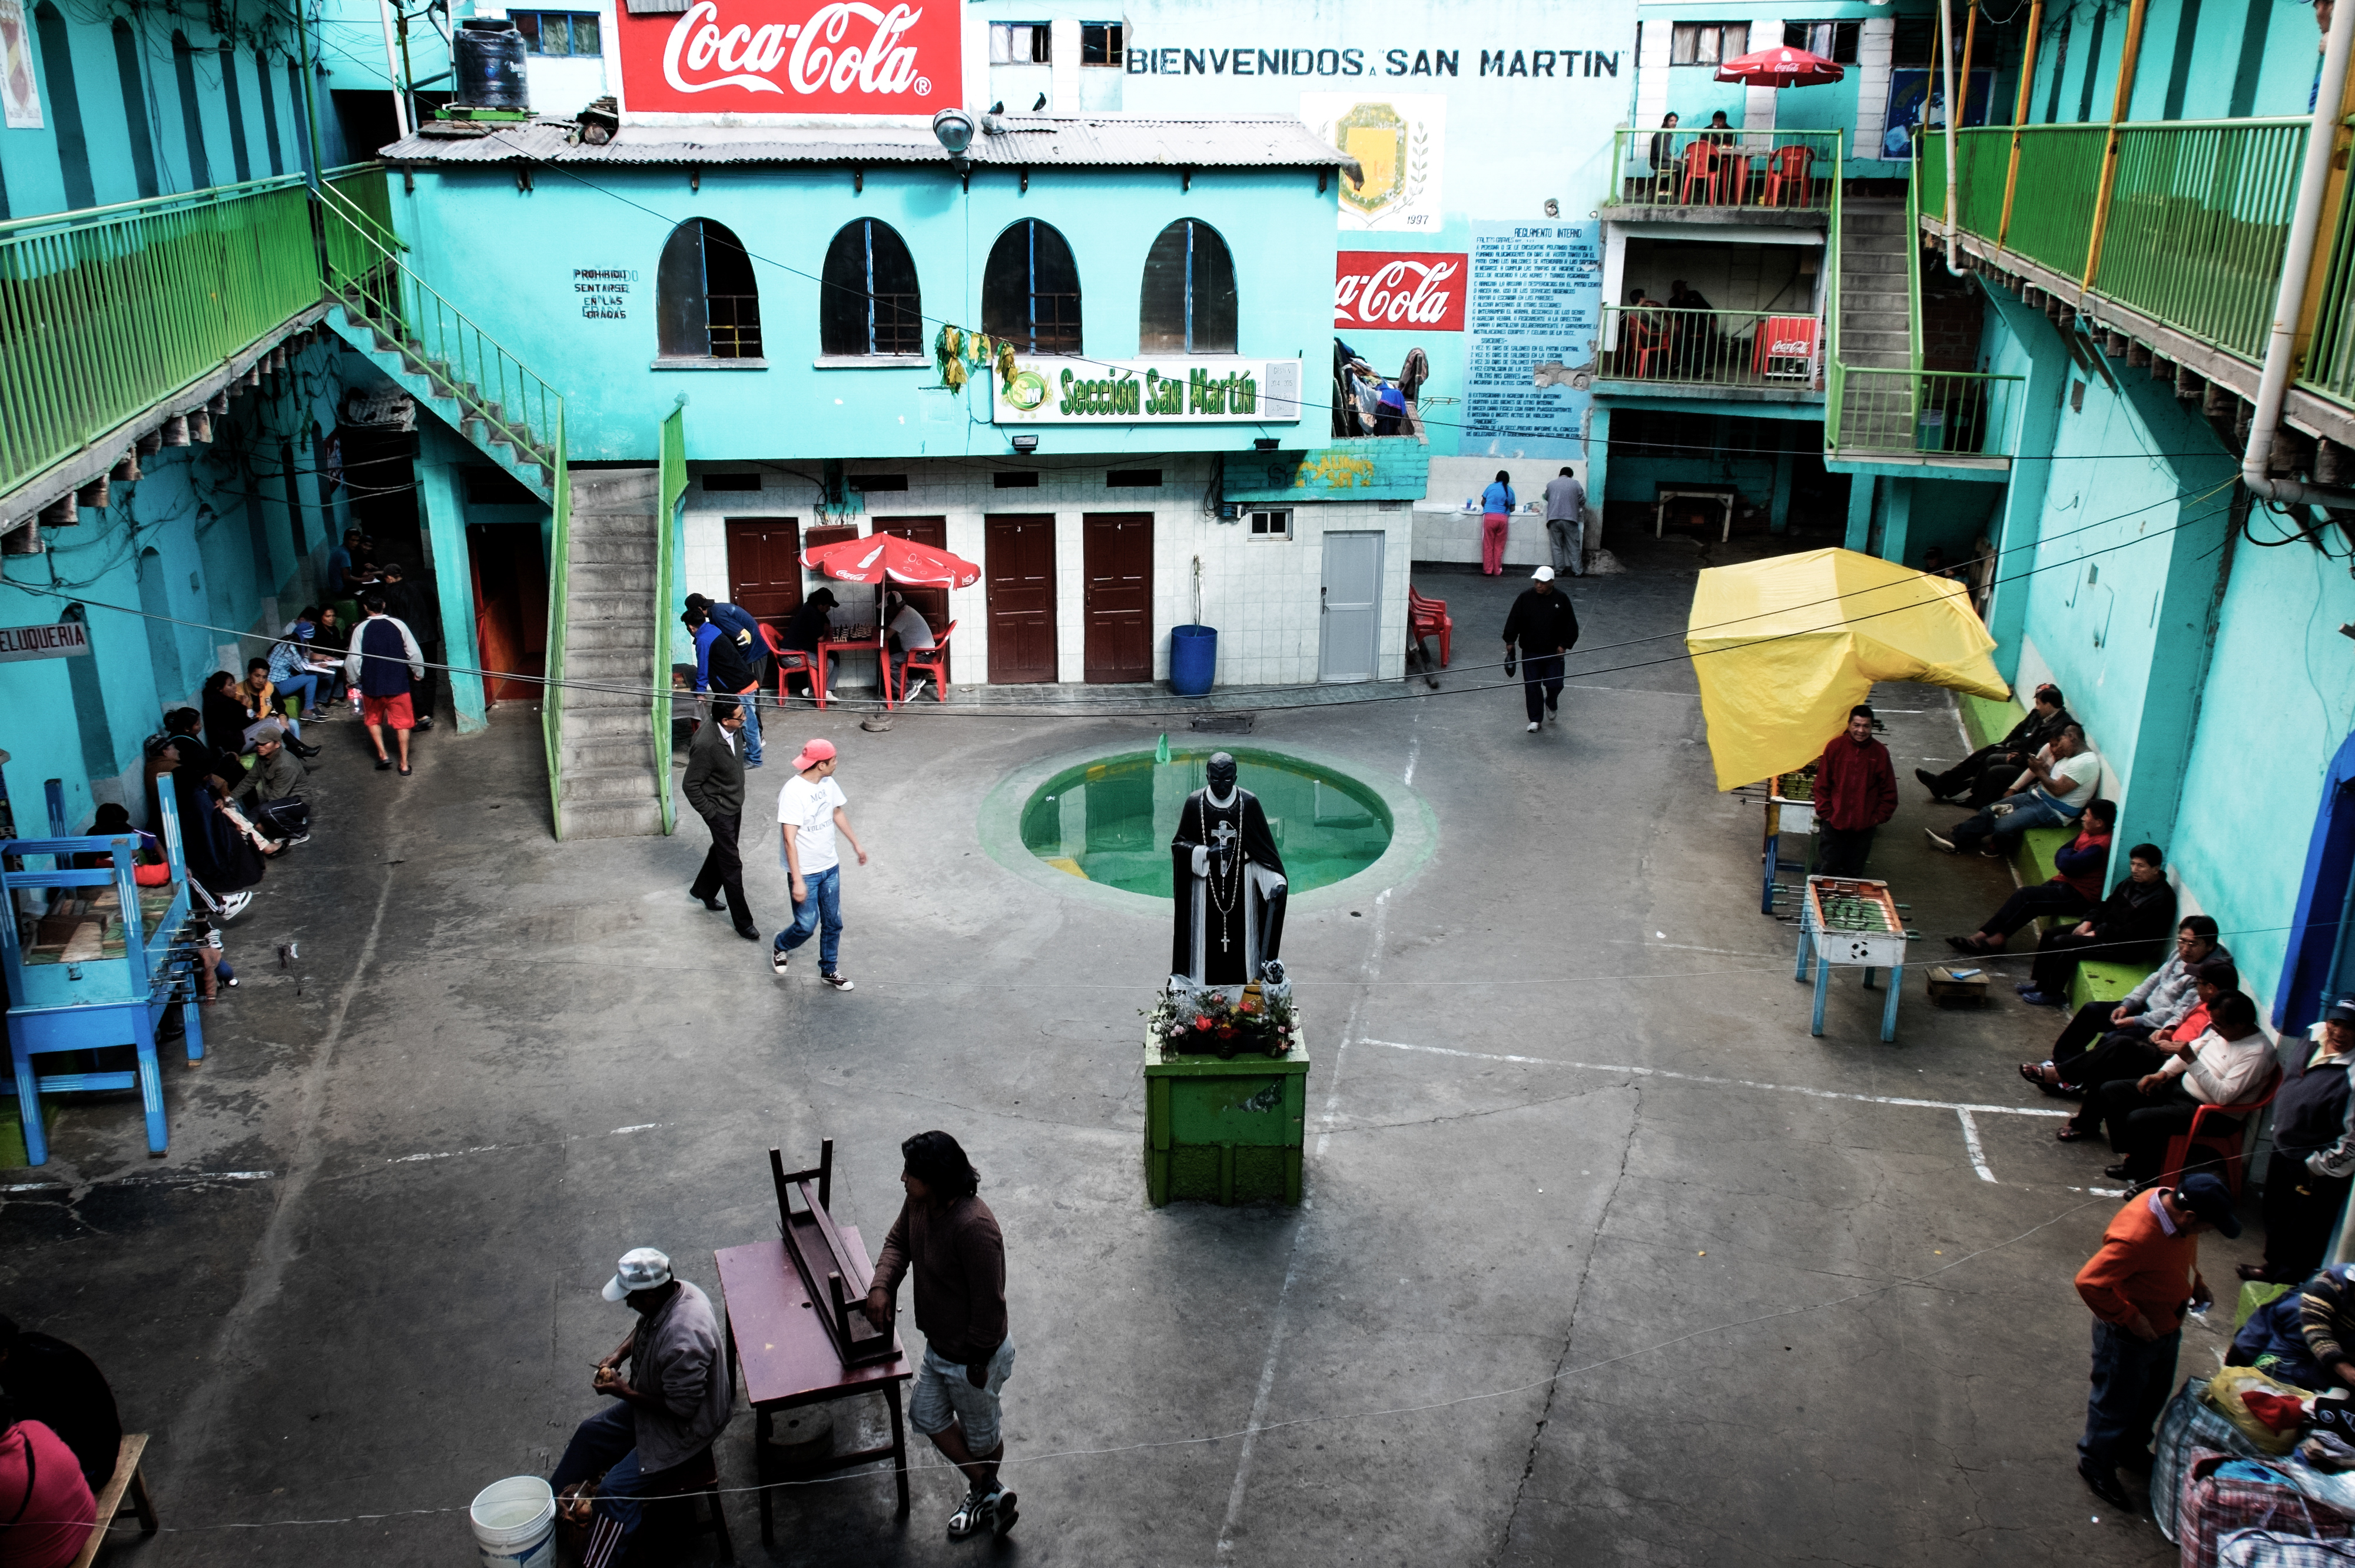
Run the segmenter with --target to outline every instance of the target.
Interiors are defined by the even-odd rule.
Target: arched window
[[[270,172],[272,176],[282,175],[284,172],[275,92],[266,53],[258,45],[255,51],[255,63]]]
[[[205,141],[193,61],[193,50],[183,32],[176,29],[171,37],[175,71],[187,150],[192,189],[201,189],[212,184]]]
[[[35,18],[42,53],[44,76],[53,117],[67,204],[70,209],[96,206],[90,159],[80,112],[66,23],[57,5],[46,0],[36,6]]]
[[[900,236],[888,224],[863,218],[846,225],[835,237],[825,258],[820,313],[822,352],[829,355],[922,355],[924,351],[919,285],[911,257]]]
[[[129,21],[117,17],[112,26],[112,39],[138,196],[150,198],[160,194],[154,145],[150,134],[147,106],[139,61],[138,46]]]
[[[675,228],[665,247],[658,265],[656,318],[660,358],[757,359],[762,356],[757,289],[747,253],[731,231],[711,220],[690,218]]]
[[[230,133],[229,138],[236,180],[241,184],[251,178],[250,154],[242,114],[242,95],[237,59],[232,43],[225,38],[220,42],[218,51]]]
[[[983,287],[983,331],[990,336],[1011,340],[1020,353],[1076,355],[1082,352],[1081,287],[1071,249],[1060,232],[1046,223],[1026,218],[1007,228],[997,239],[986,261]]]
[[[1171,223],[1156,239],[1145,262],[1140,303],[1140,352],[1232,355],[1237,349],[1237,295],[1231,256],[1222,238],[1208,225],[1190,218]]]

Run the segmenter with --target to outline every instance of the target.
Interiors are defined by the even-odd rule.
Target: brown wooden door
[[[876,517],[871,524],[872,534],[895,535],[932,548],[947,550],[945,517]],[[944,588],[886,583],[887,592],[899,592],[925,618],[936,639],[950,625],[948,590]]]
[[[1083,515],[1084,636],[1084,680],[1093,683],[1150,682],[1153,674],[1153,518],[1150,513],[1088,514]]]
[[[801,605],[803,571],[799,564],[800,536],[795,518],[730,518],[725,521],[731,601],[760,621],[782,627]]]
[[[989,624],[988,678],[992,683],[1051,683],[1057,679],[1055,522],[1051,514],[993,515],[986,519],[985,577]]]
[[[478,667],[483,670],[485,705],[533,698],[538,690],[535,679],[544,672],[545,589],[530,594],[532,584],[544,581],[537,530],[511,525],[471,524],[466,531],[472,580]],[[531,633],[529,610],[536,599],[542,623],[537,639]]]

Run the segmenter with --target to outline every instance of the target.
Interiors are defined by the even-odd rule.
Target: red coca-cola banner
[[[1337,328],[1464,331],[1468,261],[1466,254],[1391,251],[1343,251],[1338,254],[1334,322]]]
[[[617,9],[623,107],[632,112],[775,115],[879,114],[930,117],[940,109],[961,104],[960,0],[920,0],[881,7],[858,0],[698,0],[684,14],[639,16]]]

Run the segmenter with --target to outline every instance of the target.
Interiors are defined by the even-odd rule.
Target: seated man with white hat
[[[664,1474],[694,1459],[707,1450],[731,1417],[733,1391],[712,1306],[699,1287],[675,1277],[667,1255],[649,1247],[625,1253],[602,1293],[608,1301],[626,1301],[640,1318],[630,1335],[594,1369],[592,1389],[618,1402],[580,1424],[550,1480],[558,1494],[581,1481],[595,1480],[595,1510],[630,1535],[640,1526],[643,1499],[666,1491]]]

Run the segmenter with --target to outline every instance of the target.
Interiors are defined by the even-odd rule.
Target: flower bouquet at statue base
[[[1278,1058],[1287,1054],[1301,1037],[1301,1021],[1280,959],[1265,963],[1261,980],[1241,986],[1199,986],[1184,975],[1173,975],[1152,1008],[1145,1011],[1150,1037],[1165,1060],[1188,1055],[1213,1055],[1224,1060],[1249,1054]]]

